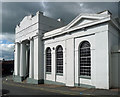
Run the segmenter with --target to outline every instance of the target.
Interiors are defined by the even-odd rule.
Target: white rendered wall
[[[49,42],[49,40],[44,42],[44,57],[45,59],[45,52],[47,47],[50,47],[51,48],[52,56],[52,68],[51,66],[52,69],[51,74],[47,74],[45,69],[44,70],[44,79],[47,80],[58,82],[65,83],[65,41],[59,41],[55,38],[56,39],[51,39]],[[56,51],[54,50],[53,49],[54,46],[55,50],[58,45],[61,45],[63,48],[63,75],[57,75],[56,72]],[[45,65],[46,67],[46,63],[44,59],[44,69],[45,67],[46,69]]]
[[[31,38],[36,35],[37,31],[37,29],[39,29],[38,21],[39,19],[39,14],[36,14],[34,17],[26,16],[26,18],[25,18],[21,21],[20,26],[17,26],[16,29],[16,38],[15,36],[16,40],[15,41],[17,42],[25,40]]]
[[[63,82],[60,80],[66,80],[64,81],[67,86],[71,86],[76,83],[77,84],[79,80],[78,73],[78,66],[79,62],[78,57],[78,47],[81,41],[88,40],[90,42],[91,46],[91,62],[92,72],[91,79],[86,79],[80,78],[81,85],[82,84],[91,85],[96,87],[98,88],[102,88],[107,89],[109,87],[108,78],[108,59],[107,46],[109,45],[106,45],[108,42],[107,36],[108,28],[107,24],[101,24],[90,28],[85,31],[81,30],[75,31],[73,33],[58,37],[45,40],[44,41],[45,48],[44,51],[44,58],[45,56],[45,51],[46,47],[51,47],[51,50],[54,46],[55,48],[57,43],[57,45],[60,45],[63,41],[65,49],[65,54],[66,54],[64,59],[65,63],[64,65],[65,69],[64,75],[65,75],[63,79],[62,78],[57,80],[59,82]],[[44,78],[47,80],[56,81],[56,79],[54,79],[59,77],[55,77],[55,55],[52,55],[52,74],[46,74]],[[75,37],[75,48],[73,44],[72,38],[73,39],[74,39]],[[70,60],[69,56],[73,58],[73,60]],[[74,63],[75,61],[75,64],[69,64],[70,62]],[[71,40],[71,43],[69,43],[70,41],[67,42],[67,40]],[[71,52],[68,54],[67,56],[67,52]],[[103,73],[101,73],[101,69],[103,71]],[[75,58],[72,57],[74,57],[74,53],[75,54]],[[73,50],[73,46],[74,48],[74,50]],[[54,53],[54,51],[51,52]],[[101,52],[101,53],[99,52],[100,50]],[[69,49],[68,51],[66,50]],[[74,74],[74,79],[73,77]],[[65,40],[65,44],[64,42]],[[102,47],[101,45],[102,43]],[[70,46],[71,44],[71,48]],[[97,58],[98,56],[98,60]],[[68,61],[68,65],[67,63]],[[45,65],[45,63],[43,64]],[[45,68],[45,66],[43,67]],[[100,69],[98,68],[102,68]],[[71,69],[71,73],[70,71]],[[75,71],[75,75],[74,73]],[[93,35],[94,34],[96,35]],[[86,36],[87,35],[89,36]],[[104,41],[106,42],[103,42]],[[100,56],[102,57],[99,57]],[[70,75],[71,74],[73,75]]]
[[[95,57],[96,71],[96,88],[110,89],[109,88],[109,62],[108,47],[108,31],[102,31],[104,32],[96,33],[95,38]]]
[[[95,57],[95,35],[89,35],[91,36],[87,36],[75,38],[75,83],[78,84],[90,85],[95,86],[95,82],[96,84],[95,80],[96,82],[96,71],[95,67],[96,69],[95,59],[94,55]],[[91,52],[91,79],[81,78],[79,76],[79,64],[80,66],[79,62],[80,58],[79,60],[79,52],[80,54],[79,50],[79,46],[81,42],[83,42],[84,41],[88,41],[90,43],[91,47],[90,46]]]
[[[66,64],[65,69],[66,75],[65,73],[66,79],[66,86],[74,86],[74,80],[75,82],[74,74],[75,76],[75,71],[73,70],[75,70],[74,66],[75,68],[74,63],[75,65],[74,60],[75,57],[74,52],[74,43],[75,45],[74,40],[75,42],[74,38],[70,38],[72,39],[67,39],[66,42],[66,54],[65,52],[66,56],[66,62],[65,66]]]
[[[15,41],[17,42],[22,41],[28,39],[28,40],[34,36],[38,34],[42,35],[41,34],[46,32],[49,31],[50,31],[56,28],[60,27],[64,25],[63,22],[60,21],[60,22],[54,19],[44,16],[41,12],[37,12],[35,16],[32,16],[32,15],[24,17],[24,19],[20,22],[19,27],[17,24],[16,31],[16,37],[15,35],[16,40]],[[39,32],[37,31],[38,29],[39,31]]]

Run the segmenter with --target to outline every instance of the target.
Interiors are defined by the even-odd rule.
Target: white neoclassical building
[[[90,87],[108,89],[112,87],[118,87],[119,83],[119,79],[118,75],[120,67],[120,28],[119,19],[113,19],[112,14],[108,11],[104,11],[96,14],[82,14],[78,15],[75,19],[65,26],[61,20],[61,19],[56,20],[45,16],[41,12],[37,12],[34,16],[32,15],[24,17],[20,24],[16,26],[15,39],[15,54],[14,77],[14,81],[19,82],[25,81],[26,79],[27,83],[36,84],[42,83],[49,84],[58,84],[67,86],[71,86]]]

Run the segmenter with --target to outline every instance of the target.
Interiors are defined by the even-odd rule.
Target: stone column
[[[26,75],[26,46],[24,42],[22,42],[20,48],[20,72],[21,82],[23,79]]]
[[[18,76],[19,75],[19,71],[20,61],[20,44],[19,43],[15,43],[15,55],[14,62],[15,60],[14,67],[14,75],[16,76],[17,75]]]
[[[34,42],[32,38],[30,41],[30,59],[29,72],[29,78],[33,78],[34,77],[33,73],[34,75]]]

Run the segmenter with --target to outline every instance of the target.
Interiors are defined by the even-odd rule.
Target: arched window
[[[46,50],[46,72],[51,72],[51,50],[49,46]]]
[[[57,45],[56,52],[56,73],[63,73],[63,49],[61,45],[59,45],[58,47]]]
[[[80,46],[80,76],[86,76],[90,77],[91,75],[91,57],[90,44],[88,41],[83,41]]]

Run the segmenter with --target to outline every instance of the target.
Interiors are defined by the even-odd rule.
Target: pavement
[[[77,96],[82,95],[83,97],[83,95],[95,97],[94,96],[100,97],[103,96],[107,97],[106,96],[118,97],[118,96],[120,97],[118,94],[120,93],[120,90],[118,89],[112,89],[108,90],[102,89],[86,88],[78,87],[69,87],[58,85],[43,84],[35,85],[26,83],[25,81],[21,83],[15,82],[12,80],[12,76],[6,76],[8,77],[4,77],[2,83],[3,81],[2,86],[3,84],[2,88],[3,87],[2,91],[4,96],[7,95],[79,95]]]

